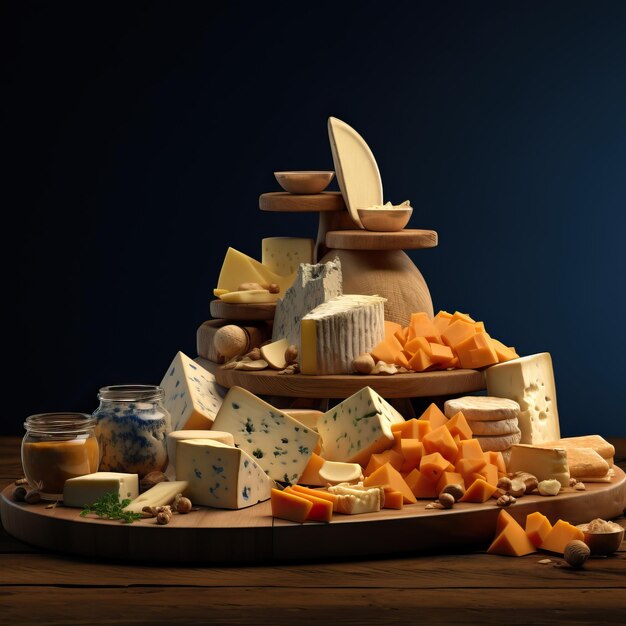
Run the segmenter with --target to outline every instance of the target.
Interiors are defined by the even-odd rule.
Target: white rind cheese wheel
[[[478,439],[483,451],[503,451],[520,442],[521,438],[521,434],[518,430],[518,433],[514,434],[499,436],[475,436],[474,438]]]
[[[518,421],[515,417],[514,419],[509,419],[493,421],[481,421],[467,420],[468,423],[474,435],[483,436],[498,436],[521,433],[518,425]]]
[[[449,419],[461,411],[467,420],[478,421],[495,421],[509,419],[517,419],[520,411],[520,407],[518,403],[513,400],[489,396],[467,396],[446,401],[444,405],[444,413]]]

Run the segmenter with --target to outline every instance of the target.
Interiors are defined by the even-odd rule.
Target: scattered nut
[[[253,361],[260,360],[262,357],[261,353],[260,348],[256,347],[250,351],[245,355],[245,359],[246,358]]]
[[[521,471],[514,474],[514,479],[518,479],[523,481],[525,485],[526,489],[525,493],[528,494],[532,493],[538,486],[538,481],[537,477],[527,472]]]
[[[177,512],[181,514],[185,514],[192,510],[192,505],[191,500],[181,495],[183,494],[177,494],[174,501],[173,505],[173,509]]]
[[[352,365],[353,368],[356,373],[365,374],[370,374],[376,365],[373,358],[369,353],[365,353],[358,356],[353,360]]]
[[[14,501],[19,502],[23,502],[25,501],[25,497],[28,493],[27,489],[23,486],[17,486],[13,491],[13,492],[12,496]]]
[[[575,486],[577,483],[578,482],[576,478],[571,477],[569,480],[569,487],[575,487]]]
[[[425,506],[425,509],[442,509],[445,507],[439,502],[433,502],[431,503],[430,503]]]
[[[297,362],[298,358],[298,350],[297,346],[292,344],[285,351],[284,357],[287,365],[289,365]]]
[[[504,495],[507,495],[507,491],[503,489],[499,488],[496,488],[495,492],[493,493],[491,497],[496,500],[500,497]]]
[[[282,370],[278,371],[278,374],[288,375],[293,374],[295,374],[299,372],[299,366],[297,363],[293,363]]]
[[[24,498],[24,501],[28,504],[33,504],[37,503],[41,501],[41,496],[38,490],[34,489],[27,492]]]
[[[162,511],[157,514],[156,519],[156,523],[160,525],[164,525],[168,524],[171,520],[171,513],[169,513],[165,511]]]
[[[17,479],[14,483],[16,486],[27,485],[28,483],[27,479],[25,478],[19,478],[21,479]]]
[[[271,294],[276,294],[280,293],[280,288],[279,284],[271,283],[265,287]]]
[[[538,490],[541,496],[556,496],[559,492],[561,488],[561,485],[559,481],[555,479],[542,480],[538,485]]]
[[[504,492],[508,492],[511,488],[512,483],[511,479],[505,476],[504,476],[499,479],[497,484],[497,488],[503,490]]]
[[[515,497],[511,495],[506,494],[501,496],[496,500],[496,502],[497,506],[502,507],[507,507],[515,503],[516,502],[516,498]]]
[[[585,491],[586,489],[586,487],[584,483],[580,482],[576,482],[575,486],[574,484],[574,489],[580,491]],[[625,510],[625,514],[626,516],[626,512]]]
[[[169,481],[169,478],[162,472],[158,471],[154,471],[149,473],[140,480],[139,486],[141,492],[146,491],[154,486],[159,483]]]
[[[526,483],[521,479],[516,478],[512,479],[510,488],[508,490],[508,495],[510,495],[517,498],[523,496],[526,492]]]
[[[448,493],[444,493],[442,492],[439,496],[438,500],[441,505],[446,509],[452,508],[455,502],[455,498],[452,494]]]
[[[538,563],[539,564],[545,565],[546,564],[552,563],[552,560],[550,559],[541,559],[543,560],[539,560]]]
[[[564,558],[567,563],[574,568],[581,568],[590,556],[590,548],[583,541],[577,540],[572,540],[566,546],[564,552]]]
[[[455,502],[459,501],[461,499],[465,492],[464,486],[460,484],[448,484],[441,492],[439,497],[444,494],[448,494],[452,496]]]
[[[397,373],[397,368],[394,364],[389,364],[383,361],[378,361],[375,366],[370,373],[374,375],[392,375]]]

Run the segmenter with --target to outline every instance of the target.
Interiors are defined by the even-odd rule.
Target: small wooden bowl
[[[320,193],[325,190],[335,175],[335,171],[285,171],[283,172],[274,172],[275,177],[282,188],[286,191],[293,194],[315,194]]]
[[[611,555],[619,549],[624,538],[625,530],[622,528],[618,530],[605,532],[589,532],[587,528],[588,524],[582,524],[577,526],[584,533],[584,541],[588,546],[592,555]]]
[[[359,217],[365,229],[372,231],[381,231],[386,232],[402,230],[408,223],[413,210],[410,206],[406,208],[367,208],[357,209]]]

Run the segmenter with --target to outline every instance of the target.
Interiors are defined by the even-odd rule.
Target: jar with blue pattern
[[[164,393],[162,387],[150,385],[116,385],[101,388],[98,395],[100,405],[93,415],[97,419],[95,432],[99,442],[101,457],[99,471],[137,473],[140,478],[153,471],[164,471],[167,465],[166,435],[171,431],[171,418],[163,403]]]

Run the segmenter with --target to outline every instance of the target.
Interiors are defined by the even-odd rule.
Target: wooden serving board
[[[330,191],[317,194],[293,194],[286,192],[270,192],[261,194],[259,198],[259,207],[262,211],[275,212],[321,212],[346,211],[346,206],[341,192]]]
[[[262,321],[273,320],[275,315],[276,303],[228,303],[216,298],[210,302],[210,313],[212,317],[220,319],[243,321]]]
[[[432,248],[438,246],[438,235],[436,231],[415,229],[405,229],[400,231],[384,232],[361,230],[339,230],[327,232],[325,244],[328,249],[359,250],[395,250]]]
[[[13,502],[11,498],[13,486],[8,486],[0,495],[0,513],[5,531],[21,540],[49,550],[96,558],[160,562],[234,563],[324,559],[342,557],[384,556],[483,548],[492,540],[499,510],[493,499],[483,504],[459,503],[449,510],[427,510],[425,500],[401,509],[352,516],[335,514],[329,524],[316,523],[298,524],[272,518],[270,502],[265,502],[238,512],[204,508],[186,515],[175,515],[168,526],[158,526],[153,519],[126,524],[94,518],[81,518],[79,509],[65,508],[61,505],[47,510],[45,502],[34,505]],[[574,524],[585,523],[596,517],[607,519],[619,516],[626,504],[626,474],[617,467],[611,484],[587,484],[587,492],[569,490],[555,497],[525,496],[506,510],[523,525],[527,514],[539,510],[554,523],[559,517]]]
[[[346,398],[364,387],[369,386],[385,398],[401,398],[443,396],[466,393],[485,389],[484,373],[476,370],[461,369],[457,370],[396,374],[391,376],[379,375],[334,375],[312,376],[298,374],[284,375],[272,370],[264,370],[254,372],[217,367],[212,372],[215,376],[218,384],[229,388],[235,385],[240,386],[256,394],[311,398]]]

